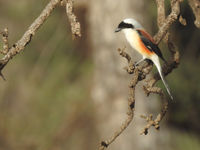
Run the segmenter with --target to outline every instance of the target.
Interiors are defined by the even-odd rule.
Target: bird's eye
[[[134,28],[134,26],[132,24],[126,23],[122,21],[118,26],[118,28],[124,29],[127,28]]]
[[[118,26],[118,28],[123,28],[124,24],[124,22],[121,22]]]

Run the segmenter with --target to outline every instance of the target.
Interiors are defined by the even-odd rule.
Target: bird
[[[115,30],[115,32],[118,32],[123,31],[128,42],[131,46],[134,49],[142,55],[142,59],[135,63],[135,66],[139,65],[139,64],[145,60],[151,60],[154,64],[156,67],[158,71],[162,81],[171,99],[173,100],[173,97],[170,91],[170,89],[164,77],[159,59],[159,58],[163,60],[166,64],[166,61],[163,56],[158,46],[153,39],[151,35],[147,32],[145,30],[141,24],[139,22],[132,18],[127,18],[125,19],[119,23],[118,27]]]

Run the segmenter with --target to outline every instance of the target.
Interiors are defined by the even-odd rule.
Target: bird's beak
[[[121,31],[121,28],[117,28],[116,27],[115,32],[117,32]]]

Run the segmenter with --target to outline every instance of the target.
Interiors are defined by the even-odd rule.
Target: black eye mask
[[[134,26],[132,24],[126,23],[122,21],[118,26],[118,28],[122,29],[127,28],[134,28]]]

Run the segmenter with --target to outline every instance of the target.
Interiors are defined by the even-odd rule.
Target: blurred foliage
[[[184,133],[178,130],[176,132],[175,130],[172,134],[173,140],[172,146],[171,144],[172,149],[177,150],[191,150],[189,149],[195,150],[199,150],[200,144],[200,142],[199,137],[198,137],[193,134],[188,133]]]
[[[6,82],[1,81],[0,88],[0,149],[39,149],[91,149],[92,144],[88,145],[87,143],[92,141],[91,137],[95,134],[93,114],[94,114],[89,92],[91,81],[92,65],[90,55],[83,54],[88,52],[79,51],[77,44],[72,41],[69,23],[68,25],[65,9],[60,7],[56,9],[53,13],[39,30],[30,43],[21,54],[12,59],[3,71],[7,80]],[[9,30],[9,36],[10,44],[14,43],[22,36],[24,32],[33,21],[40,13],[49,0],[38,1],[32,0],[19,0],[15,2],[11,0],[0,0],[0,30],[8,26]],[[2,42],[0,45],[2,48]],[[91,142],[95,144],[97,142]]]

